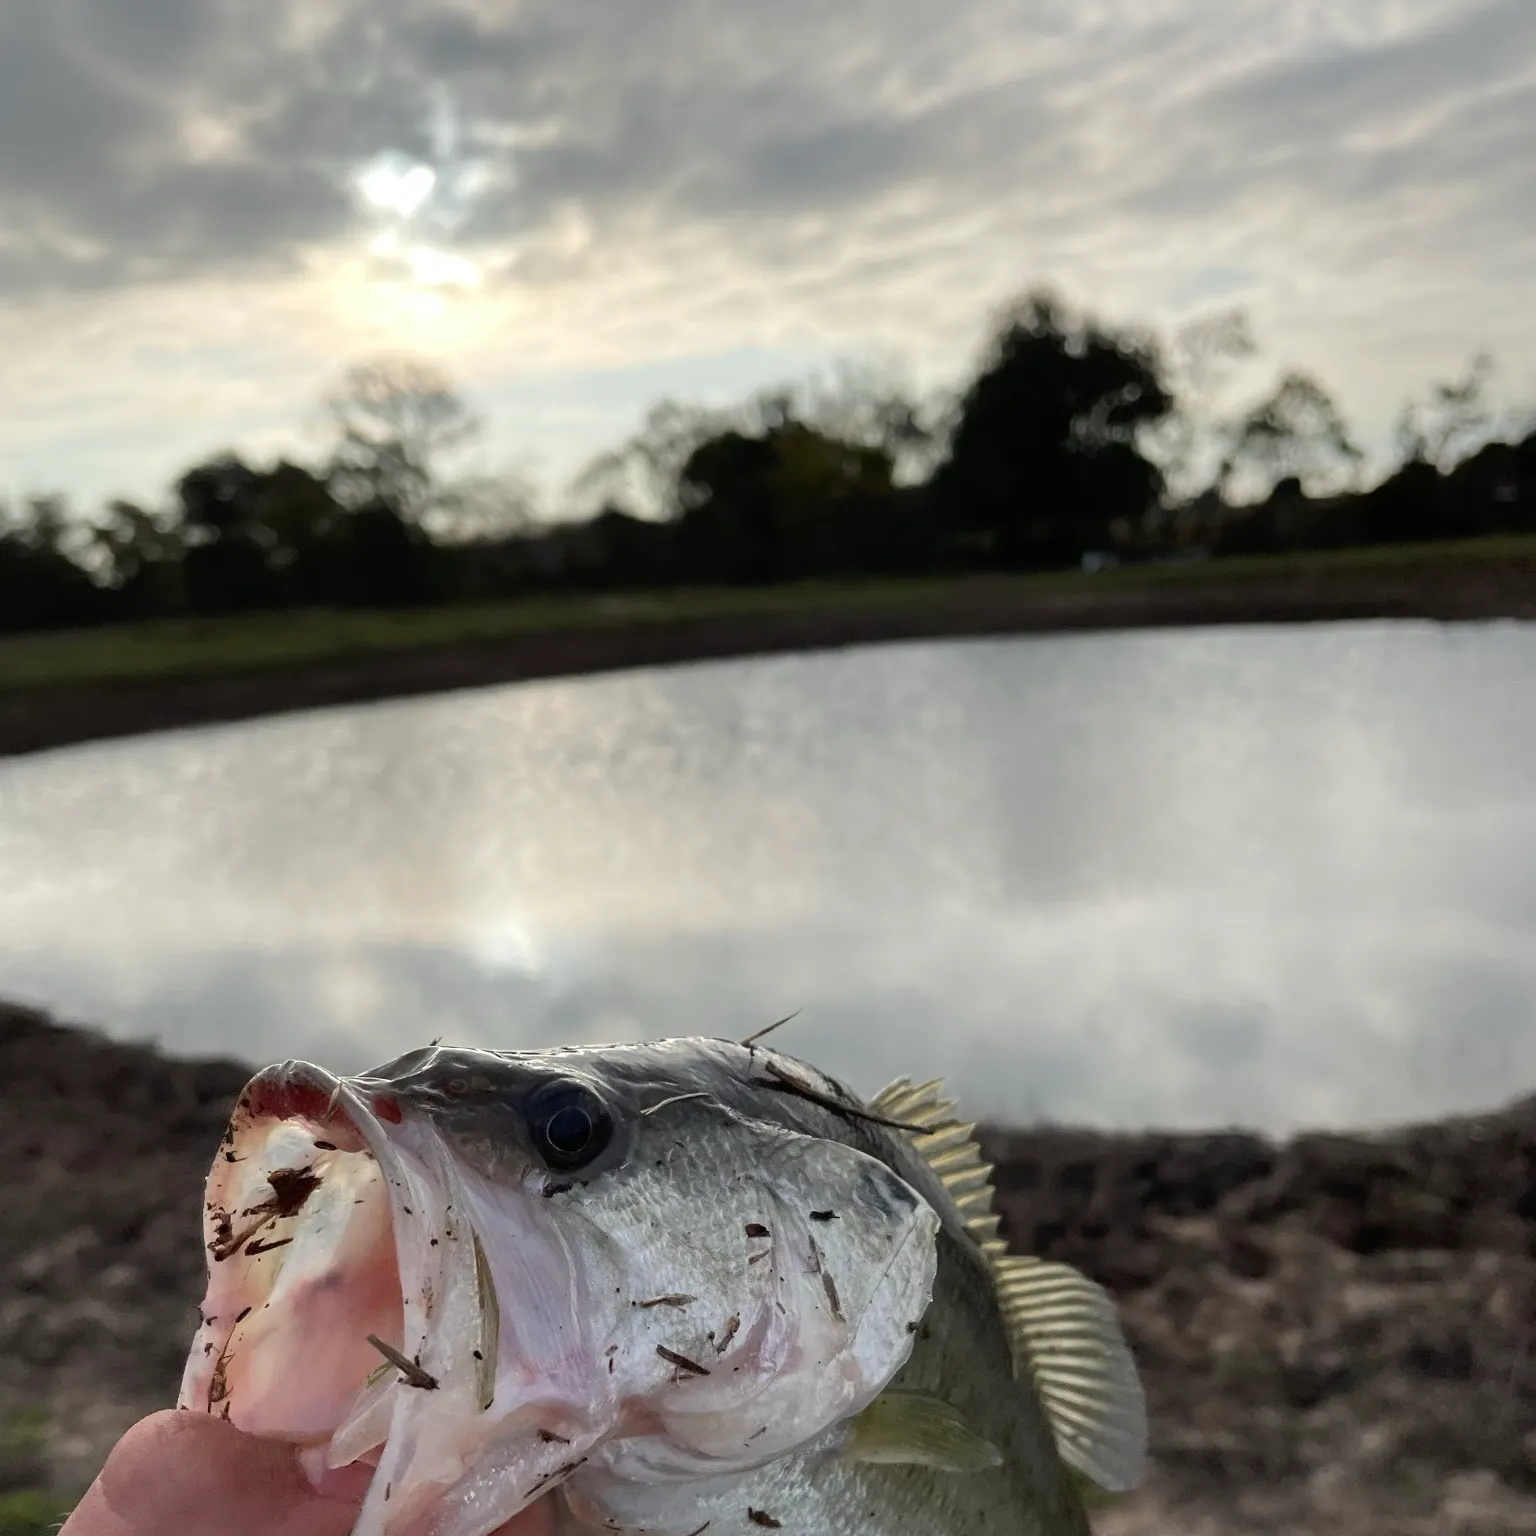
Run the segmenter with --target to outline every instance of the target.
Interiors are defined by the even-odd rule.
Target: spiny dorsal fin
[[[940,1080],[913,1087],[905,1077],[887,1086],[868,1103],[877,1114],[915,1126],[942,1127],[921,1135],[911,1134],[911,1142],[940,1178],[959,1209],[967,1228],[985,1250],[995,1242],[1001,1252],[1003,1246],[997,1239],[998,1218],[992,1213],[990,1188],[993,1172],[973,1138],[974,1126],[954,1121],[955,1101],[939,1098]]]
[[[901,1078],[877,1094],[868,1107],[880,1114],[915,1126],[943,1128],[909,1133],[912,1143],[946,1185],[990,1266],[1012,1351],[1015,1378],[1031,1377],[1051,1424],[1061,1458],[1098,1487],[1113,1494],[1133,1488],[1142,1477],[1146,1442],[1145,1398],[1112,1298],[1070,1266],[1008,1255],[990,1208],[992,1171],[973,1138],[974,1126],[955,1123],[953,1101],[940,1098],[940,1081],[915,1086]]]

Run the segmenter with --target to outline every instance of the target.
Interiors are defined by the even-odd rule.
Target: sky
[[[889,365],[925,388],[965,377],[1003,303],[1042,280],[1109,320],[1171,328],[1233,305],[1247,310],[1269,372],[1300,364],[1322,377],[1368,444],[1383,445],[1403,400],[1491,349],[1503,402],[1536,401],[1536,6],[1527,0],[824,0],[263,0],[5,0],[0,23],[0,495],[62,489],[84,508],[112,493],[159,498],[181,467],[227,446],[259,457],[324,452],[323,393],[350,361],[402,351],[439,362],[486,424],[475,468],[514,469],[554,490],[590,455],[625,438],[658,397],[723,403],[850,356]]]

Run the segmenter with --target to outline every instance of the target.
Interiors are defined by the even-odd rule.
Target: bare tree
[[[673,516],[681,510],[678,496],[681,471],[697,447],[726,432],[761,436],[798,422],[833,440],[883,451],[907,478],[918,478],[931,470],[943,446],[935,409],[916,402],[895,374],[877,364],[844,360],[825,374],[800,382],[769,386],[733,407],[709,407],[664,400],[650,409],[640,430],[623,445],[592,460],[573,481],[569,493],[574,503],[589,508],[603,502],[632,506],[647,516]]]
[[[1343,487],[1352,477],[1363,456],[1350,437],[1341,412],[1319,382],[1306,374],[1294,371],[1284,375],[1269,394],[1251,408],[1232,426],[1218,481],[1223,488],[1265,494],[1282,480],[1294,478],[1309,489]]]
[[[409,521],[424,523],[434,508],[438,488],[437,477],[441,457],[468,442],[480,426],[445,375],[431,363],[407,357],[391,355],[351,366],[327,402],[339,438],[330,464],[330,482],[337,499],[349,508],[377,502],[389,506]]]
[[[828,373],[762,397],[772,401],[784,400],[793,416],[827,437],[850,445],[880,449],[896,467],[900,479],[919,479],[932,470],[945,445],[940,410],[933,401],[923,402],[893,369],[872,362],[845,359],[835,363]]]
[[[527,533],[539,522],[537,489],[528,478],[511,470],[500,474],[481,474],[458,478],[438,489],[430,519],[434,532],[447,543],[466,544],[493,541]]]
[[[1237,308],[1198,316],[1175,330],[1166,349],[1167,371],[1177,406],[1145,431],[1146,450],[1163,472],[1170,499],[1177,504],[1208,488],[1219,469],[1230,431],[1222,422],[1217,402],[1237,367],[1259,352],[1246,313]]]
[[[31,494],[14,504],[0,498],[0,538],[34,555],[53,557],[83,565],[91,547],[92,535],[90,526],[82,519],[72,514],[63,494]]]
[[[570,488],[571,500],[590,508],[601,502],[625,504],[635,507],[641,514],[661,518],[678,512],[676,497],[681,469],[699,444],[736,424],[739,413],[664,400],[651,407],[639,431],[618,448],[596,457],[577,475]]]
[[[1460,379],[1433,384],[1427,402],[1410,401],[1399,418],[1396,431],[1402,461],[1432,464],[1446,473],[1488,440],[1495,428],[1487,391],[1494,372],[1494,359],[1485,351],[1474,356]]]
[[[1203,400],[1214,394],[1229,379],[1233,366],[1259,352],[1248,316],[1239,307],[1195,317],[1175,331],[1169,351],[1172,371],[1179,386]]]
[[[145,571],[157,565],[170,567],[186,552],[186,532],[173,512],[145,508],[133,502],[120,498],[112,500],[89,532],[93,546],[88,563],[109,585],[120,588],[139,578]]]

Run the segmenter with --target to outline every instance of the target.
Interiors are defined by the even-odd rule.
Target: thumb
[[[223,1421],[188,1411],[165,1411],[141,1421],[122,1438],[60,1534],[66,1536],[248,1536],[347,1536],[358,1510],[367,1479],[345,1493],[317,1492],[304,1477],[292,1446],[247,1435]]]

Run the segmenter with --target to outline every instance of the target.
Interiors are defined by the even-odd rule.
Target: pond
[[[972,1114],[1122,1126],[1356,1126],[1495,1105],[1536,1084],[1536,626],[1373,623],[909,644],[517,685],[92,746],[0,763],[0,992],[180,1053],[229,1053],[253,1062],[295,1055],[354,1070],[434,1037],[501,1047],[698,1033],[739,1037],[797,1009],[779,1042],[866,1091],[897,1075],[947,1076]]]

